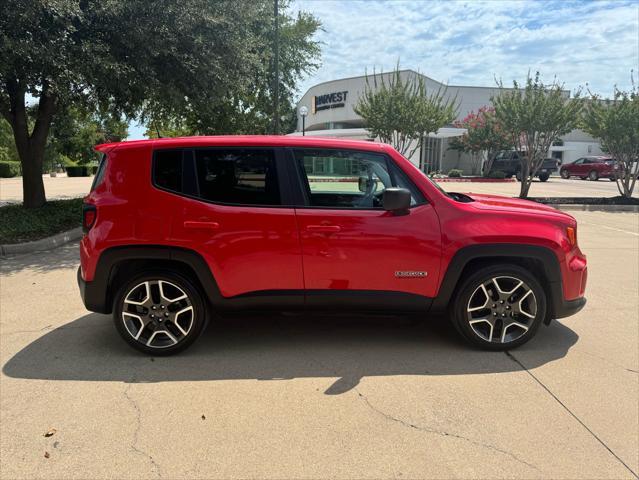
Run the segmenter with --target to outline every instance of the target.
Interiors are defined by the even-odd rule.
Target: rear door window
[[[195,164],[197,181],[200,198],[209,201],[228,204],[276,206],[281,204],[279,186],[275,163],[274,151],[270,149],[215,148],[217,149],[201,149],[195,150]]]

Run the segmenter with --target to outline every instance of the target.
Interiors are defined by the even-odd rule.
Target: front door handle
[[[319,233],[336,233],[340,231],[341,231],[341,227],[337,225],[309,225],[305,228],[308,232]]]
[[[211,230],[217,230],[219,227],[219,223],[215,222],[199,221],[184,221],[184,229]]]

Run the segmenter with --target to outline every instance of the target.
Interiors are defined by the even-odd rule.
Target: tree
[[[180,111],[167,115],[164,111],[155,112],[147,118],[146,136],[155,137],[159,133],[163,136],[233,134],[272,134],[273,123],[274,85],[275,78],[272,48],[264,48],[259,52],[258,60],[244,78],[249,87],[245,89],[231,90],[224,97],[204,96],[191,99]],[[297,124],[297,114],[294,104],[294,98],[299,80],[319,68],[320,44],[312,38],[320,27],[319,21],[309,13],[299,12],[295,18],[286,13],[287,2],[280,2],[279,19],[279,107],[280,131],[285,134],[294,131]],[[264,3],[260,21],[253,23],[250,27],[256,37],[262,39],[266,46],[274,42],[274,22],[271,3]]]
[[[450,149],[461,151],[471,155],[471,164],[472,174],[476,173],[481,164],[483,153],[486,152],[486,158],[491,159],[496,151],[507,149],[511,146],[509,140],[495,116],[495,109],[488,107],[481,107],[477,113],[471,112],[463,119],[452,124],[458,128],[462,128],[468,131],[461,136],[452,138],[450,142]]]
[[[555,79],[552,84],[544,85],[538,72],[533,79],[529,74],[523,88],[514,80],[512,89],[506,89],[500,81],[499,85],[500,93],[492,99],[496,116],[510,140],[511,145],[522,154],[520,198],[527,198],[532,181],[548,152],[552,143],[575,128],[579,121],[582,104],[578,91],[571,100],[562,87]]]
[[[445,88],[432,92],[427,92],[424,77],[418,74],[410,74],[403,80],[399,64],[393,72],[386,74],[381,73],[366,77],[366,88],[353,110],[364,119],[370,136],[390,144],[403,155],[410,158],[420,146],[420,140],[424,134],[434,133],[454,120],[458,106],[457,99],[448,96]]]
[[[85,164],[99,159],[99,155],[95,152],[94,145],[114,141],[120,141],[126,138],[128,129],[127,122],[108,113],[100,112],[89,112],[80,108],[72,107],[63,112],[59,112],[53,120],[47,145],[47,155],[55,161],[56,157],[62,155],[79,164]]]
[[[585,108],[581,127],[588,133],[602,142],[602,147],[614,157],[619,168],[616,180],[619,191],[624,197],[631,198],[639,172],[638,163],[639,161],[639,90],[634,84],[630,91],[621,91],[615,87],[613,100],[603,100],[597,95],[592,94]]]
[[[214,2],[207,0],[157,0],[152,3],[142,0],[4,0],[0,20],[0,113],[11,125],[23,172],[24,206],[29,208],[42,206],[46,200],[41,174],[47,140],[53,120],[68,107],[81,106],[93,111],[111,111],[115,118],[127,117],[172,116],[182,114],[192,105],[204,105],[209,101],[222,104],[234,96],[229,92],[241,92],[235,96],[249,95],[253,87],[250,80],[262,69],[264,52],[270,49],[267,39],[257,33],[272,4],[269,0],[225,2]],[[31,119],[26,104],[28,98],[36,100],[34,113]]]

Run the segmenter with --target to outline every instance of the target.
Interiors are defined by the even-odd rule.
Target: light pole
[[[302,106],[299,111],[302,118],[302,135],[305,136],[305,119],[308,113],[308,109],[306,106]]]

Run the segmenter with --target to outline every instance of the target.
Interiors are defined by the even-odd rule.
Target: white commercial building
[[[320,83],[312,87],[302,96],[297,105],[298,119],[297,132],[292,135],[301,135],[304,126],[305,135],[360,139],[370,139],[363,119],[355,113],[354,108],[366,87],[366,76],[359,76]],[[425,171],[439,171],[446,173],[452,169],[461,169],[469,175],[471,162],[468,155],[449,149],[449,138],[464,134],[465,130],[449,125],[433,134],[426,135],[422,138],[420,147],[410,160]],[[410,69],[399,72],[403,79],[420,74],[424,80],[428,92],[434,92],[440,90],[445,91],[447,96],[456,98],[459,106],[456,120],[461,120],[471,112],[476,112],[482,107],[491,105],[491,97],[499,94],[499,88],[445,85]],[[586,155],[595,155],[601,153],[599,142],[581,131],[575,130],[562,138],[558,145],[552,147],[549,155],[559,159],[564,163],[568,163]],[[386,73],[382,74],[387,81],[391,73]],[[307,112],[304,119],[300,112]],[[566,96],[570,96],[570,91],[565,91]]]

